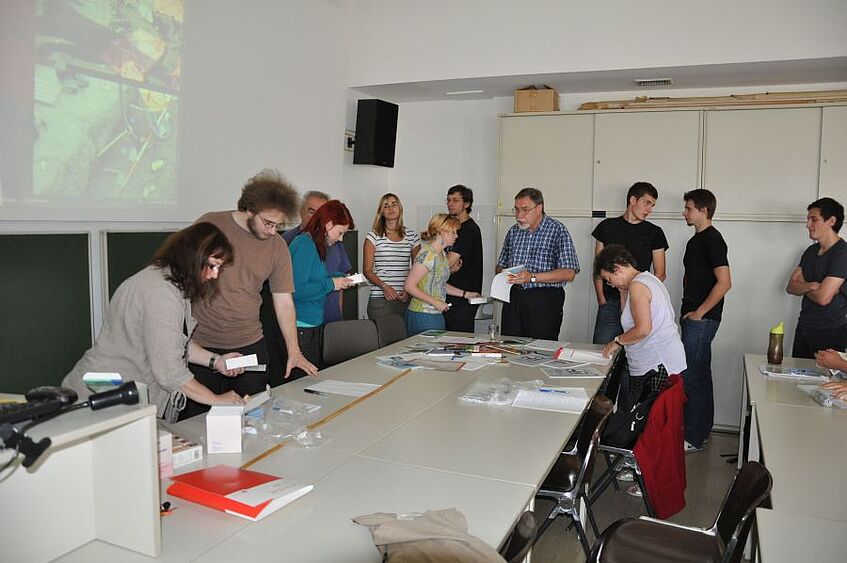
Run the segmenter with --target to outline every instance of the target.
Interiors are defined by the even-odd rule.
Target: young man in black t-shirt
[[[481,230],[470,215],[473,202],[473,191],[462,184],[450,187],[447,194],[448,213],[460,221],[457,241],[448,251],[448,259],[452,273],[448,280],[448,284],[467,292],[482,293],[482,271],[483,263]],[[479,305],[472,305],[463,297],[448,296],[447,301],[451,308],[444,312],[446,330],[474,333],[475,316]]]
[[[802,255],[799,265],[792,274],[786,289],[789,294],[803,296],[792,352],[794,358],[813,358],[817,351],[831,349],[843,352],[847,346],[847,296],[844,282],[847,277],[847,243],[837,235],[844,220],[844,207],[832,198],[825,197],[811,203],[808,208],[806,225],[811,239],[815,241]]]
[[[683,375],[684,388],[688,399],[684,406],[685,452],[699,451],[711,432],[714,415],[714,407],[711,365],[711,344],[716,334],[721,320],[724,297],[731,287],[731,279],[727,253],[727,246],[721,234],[711,223],[716,207],[716,197],[707,189],[695,189],[684,194],[684,217],[688,225],[695,227],[695,233],[687,243],[683,262],[684,270],[680,328],[688,366]]]
[[[652,184],[645,182],[637,182],[630,187],[627,194],[627,208],[622,216],[606,219],[599,223],[591,235],[596,239],[595,256],[601,252],[606,245],[613,244],[623,245],[635,258],[637,268],[642,271],[649,271],[652,265],[654,275],[664,282],[665,276],[665,255],[668,245],[665,235],[661,228],[647,220],[658,200],[658,192]],[[606,344],[623,332],[620,321],[621,311],[621,296],[618,290],[604,283],[598,277],[594,282],[598,308],[593,339],[594,344]]]

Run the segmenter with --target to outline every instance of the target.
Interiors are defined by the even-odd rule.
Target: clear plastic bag
[[[325,442],[319,430],[309,430],[307,426],[319,418],[320,405],[302,402],[280,396],[274,398],[272,402],[250,412],[245,415],[245,433],[256,435],[259,439],[273,443],[278,443],[290,438],[305,447],[315,447]]]
[[[497,381],[479,379],[473,382],[463,394],[459,396],[459,400],[473,403],[477,403],[491,405],[511,405],[520,390],[531,389],[536,389],[544,383],[539,380],[527,381],[529,382],[516,381],[506,378],[502,378]]]

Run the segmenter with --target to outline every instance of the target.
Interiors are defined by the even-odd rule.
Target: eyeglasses
[[[260,213],[256,212],[255,215],[258,216],[266,228],[275,230],[279,230],[282,226],[282,223],[278,223],[265,219]]]
[[[218,273],[219,273],[223,265],[221,264],[214,264],[208,261],[204,262],[204,266],[208,268],[212,271]]]
[[[519,216],[522,215],[526,215],[528,214],[539,206],[541,204],[537,204],[531,207],[526,207],[520,208],[516,206],[514,207],[513,208],[514,213]]]

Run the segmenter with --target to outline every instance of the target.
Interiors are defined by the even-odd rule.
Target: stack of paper
[[[588,402],[588,398],[584,389],[580,388],[544,387],[534,390],[520,390],[511,405],[516,407],[559,412],[582,413]]]
[[[604,357],[601,350],[588,350],[562,347],[557,352],[555,356],[558,359],[577,361],[591,363],[595,363],[605,365],[611,361],[611,357]]]

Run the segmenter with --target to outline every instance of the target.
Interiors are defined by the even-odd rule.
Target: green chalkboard
[[[106,232],[106,241],[107,269],[109,297],[111,297],[122,282],[148,265],[155,252],[173,231],[159,231],[155,232]]]
[[[89,261],[89,242],[87,234],[2,234],[0,238],[0,353],[4,359],[0,370],[0,392],[20,393],[39,385],[58,385],[91,344],[91,315]]]

